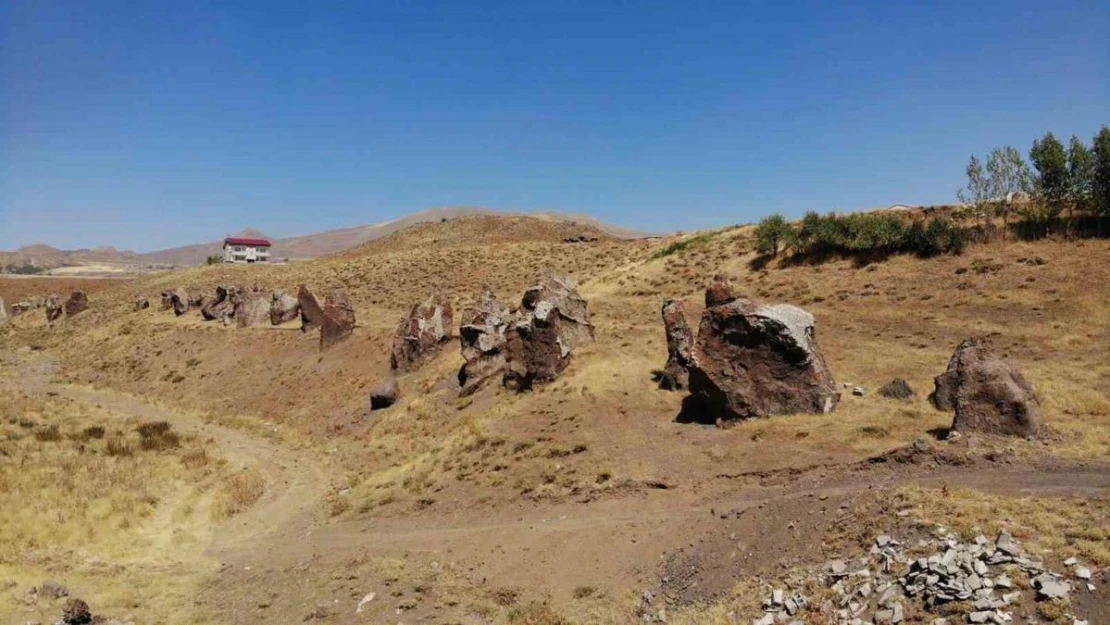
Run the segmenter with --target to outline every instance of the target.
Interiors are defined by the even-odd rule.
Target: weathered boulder
[[[759,306],[748,300],[736,297],[727,278],[717,276],[707,292],[707,303],[714,302],[703,313],[690,367],[690,389],[701,408],[713,419],[732,419],[798,413],[828,413],[834,409],[841,397],[816,340],[814,317],[806,311],[790,305]]]
[[[279,325],[294,320],[299,316],[300,312],[299,304],[297,298],[289,295],[283,291],[277,290],[272,295],[270,314],[271,325]]]
[[[895,378],[878,389],[878,393],[885,397],[895,399],[909,399],[914,395],[914,391],[907,381],[901,378]]]
[[[437,355],[444,343],[450,341],[453,327],[453,311],[449,299],[439,291],[434,291],[424,302],[414,305],[402,316],[394,336],[391,355],[391,368],[395,371],[403,373],[417,368]]]
[[[201,310],[201,314],[204,319],[209,321],[216,320],[224,320],[234,317],[235,311],[235,303],[234,299],[237,291],[236,287],[222,286],[217,286],[215,290],[215,296],[211,299],[207,300]]]
[[[689,326],[682,301],[669,298],[664,301],[661,311],[668,351],[668,360],[659,378],[659,386],[666,390],[683,390],[689,388],[689,368],[692,364],[694,336]]]
[[[480,388],[486,381],[504,373],[505,363],[506,330],[512,319],[512,315],[508,307],[497,300],[492,291],[484,290],[476,304],[464,310],[461,317],[460,338],[462,355],[465,361],[458,374],[460,396],[470,395]]]
[[[1037,398],[1031,385],[1012,362],[1004,357],[984,338],[962,340],[950,360],[946,372],[934,378],[935,388],[932,399],[938,409],[956,411],[952,429],[961,432],[974,431],[995,434],[1022,436],[1035,436],[1043,432],[1044,427]]]
[[[576,282],[568,277],[550,273],[537,285],[527,289],[522,300],[522,309],[515,315],[506,332],[506,362],[503,380],[504,386],[513,390],[522,391],[530,389],[535,384],[553,381],[570,362],[575,347],[594,341],[594,328],[591,324],[586,302],[578,292]]]
[[[93,622],[93,617],[87,603],[81,599],[75,598],[70,598],[66,602],[63,608],[63,614],[60,623],[63,625],[86,625]]]
[[[302,284],[299,289],[297,297],[301,318],[302,324],[301,328],[302,332],[307,332],[322,326],[324,321],[324,305],[320,298],[310,291],[307,286]]]
[[[71,294],[64,306],[66,316],[73,316],[88,309],[88,300],[87,296],[83,291],[75,290]]]
[[[271,307],[267,299],[261,291],[240,289],[236,291],[232,300],[234,304],[234,315],[237,326],[241,328],[258,325],[269,320]]]
[[[179,288],[170,292],[170,303],[175,315],[177,316],[181,316],[187,313],[190,307],[188,295],[183,289]]]
[[[64,306],[61,295],[57,294],[51,294],[46,297],[44,306],[47,321],[52,322],[61,317],[64,312]]]
[[[397,378],[392,376],[374,388],[371,393],[370,398],[370,407],[372,411],[387,408],[395,403],[399,394]]]
[[[326,297],[323,309],[323,322],[321,326],[320,341],[321,349],[326,349],[349,338],[353,332],[356,321],[354,311],[346,291],[342,289],[335,289]]]
[[[146,297],[141,295],[137,295],[134,303],[134,310],[137,311],[148,309],[150,306],[150,304]]]

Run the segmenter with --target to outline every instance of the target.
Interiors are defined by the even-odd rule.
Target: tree
[[[1092,196],[1092,202],[1096,211],[1102,216],[1110,216],[1110,127],[1104,125],[1093,140],[1092,153],[1093,157]]]
[[[1036,190],[1039,196],[1049,203],[1061,206],[1068,196],[1070,184],[1066,152],[1062,143],[1052,133],[1048,132],[1042,139],[1034,141],[1033,146],[1030,152],[1030,157],[1038,173],[1036,180]]]
[[[988,176],[986,180],[991,200],[997,203],[1005,224],[1011,201],[1017,196],[1028,193],[1031,189],[1032,183],[1032,175],[1028,165],[1018,150],[1010,145],[1002,148],[995,148],[988,158],[986,168]]]
[[[1069,195],[1070,204],[1073,208],[1087,209],[1090,203],[1094,172],[1094,162],[1092,153],[1077,136],[1072,135],[1068,147]]]
[[[968,181],[967,186],[957,191],[957,197],[961,203],[973,205],[976,209],[981,209],[991,198],[991,180],[985,175],[983,167],[977,157],[972,155],[965,170]]]
[[[777,213],[764,218],[757,226],[755,232],[758,253],[766,255],[777,256],[781,244],[792,238],[792,228],[782,215]]]

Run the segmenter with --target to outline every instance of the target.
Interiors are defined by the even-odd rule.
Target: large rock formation
[[[463,310],[460,329],[461,352],[465,362],[458,374],[460,389],[460,397],[470,395],[483,385],[485,381],[504,374],[506,356],[505,352],[506,340],[506,331],[513,318],[508,307],[497,300],[491,291],[485,290],[475,305]]]
[[[439,291],[435,291],[423,302],[412,306],[401,319],[394,336],[391,355],[391,368],[395,371],[403,373],[417,368],[437,355],[443,344],[451,340],[453,324],[453,311],[449,299]]]
[[[181,316],[187,313],[190,307],[189,300],[186,292],[183,289],[179,288],[170,292],[170,303],[176,316]]]
[[[702,317],[690,369],[690,389],[708,418],[732,419],[795,413],[827,413],[833,410],[839,401],[836,385],[816,341],[814,318],[809,312],[790,305],[759,306],[736,295],[728,278],[716,276],[705,297],[708,305]]]
[[[51,294],[46,297],[44,305],[45,309],[46,318],[48,322],[52,322],[61,317],[64,311],[64,306],[61,295],[57,294]]]
[[[300,315],[300,310],[297,298],[291,296],[280,290],[276,290],[272,295],[270,314],[271,325],[279,325],[296,319]]]
[[[64,306],[66,316],[73,316],[88,309],[88,300],[87,296],[83,291],[75,290],[71,294]]]
[[[254,290],[238,289],[233,297],[234,305],[234,315],[237,327],[249,327],[266,322],[270,316],[270,300],[260,291]]]
[[[353,332],[356,321],[354,311],[351,305],[346,291],[342,289],[335,289],[325,299],[323,310],[323,322],[321,326],[320,341],[321,349],[326,349],[349,338]]]
[[[234,317],[235,311],[235,304],[234,300],[236,293],[236,287],[221,286],[217,286],[215,290],[216,294],[214,298],[207,301],[201,310],[202,317],[206,320],[210,321],[215,320],[223,321]]]
[[[508,388],[520,391],[530,389],[534,384],[551,382],[566,368],[576,347],[594,341],[594,329],[591,323],[586,302],[577,291],[577,285],[571,278],[552,273],[526,291],[522,300],[522,307],[506,331],[506,362],[503,383]]]
[[[692,364],[694,336],[689,326],[682,301],[667,298],[663,303],[661,311],[668,348],[668,361],[659,376],[659,387],[668,390],[683,390],[689,388],[689,368]]]
[[[302,332],[307,332],[322,326],[324,321],[324,306],[320,298],[310,291],[307,286],[302,284],[299,289],[297,297],[301,318],[302,324],[301,328]]]
[[[935,378],[935,389],[932,398],[938,409],[956,411],[952,429],[963,432],[971,431],[1018,436],[1035,436],[1043,432],[1044,427],[1037,398],[1031,385],[1014,365],[995,350],[987,339],[978,338],[961,341],[949,362],[946,372]]]

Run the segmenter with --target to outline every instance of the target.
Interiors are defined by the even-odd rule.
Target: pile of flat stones
[[[905,621],[904,603],[917,599],[928,612],[942,612],[940,605],[956,602],[970,603],[974,610],[965,614],[966,622],[1003,625],[1014,620],[1013,612],[1006,610],[1018,602],[1021,592],[1002,569],[1016,567],[1029,576],[1036,600],[1067,599],[1072,587],[1066,579],[1046,569],[1041,562],[1029,557],[1009,533],[1004,529],[994,541],[980,535],[972,542],[963,542],[952,536],[921,542],[918,550],[933,551],[930,555],[913,558],[907,555],[903,545],[889,536],[878,536],[869,554],[852,565],[840,560],[831,562],[822,578],[833,590],[837,599],[831,609],[840,625],[895,624]],[[767,625],[790,622],[776,609],[768,609],[767,614],[752,625]],[[1071,559],[1065,563],[1074,567],[1074,575],[1081,580],[1090,578],[1090,571]],[[932,625],[954,625],[965,620],[958,617],[936,618]],[[1075,618],[1074,624],[1086,623]]]

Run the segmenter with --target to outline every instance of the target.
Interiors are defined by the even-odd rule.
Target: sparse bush
[[[223,491],[213,510],[218,517],[229,517],[246,510],[260,499],[265,492],[265,482],[260,473],[254,469],[244,469],[229,478],[225,483]]]
[[[126,440],[120,437],[113,437],[108,440],[106,446],[106,451],[107,455],[115,457],[129,457],[133,455],[133,450]]]
[[[703,243],[709,239],[711,235],[705,234],[678,241],[672,243],[655,253],[651,258],[656,259],[679,253],[692,246]]]
[[[83,434],[86,439],[94,439],[98,440],[103,438],[105,434],[105,428],[102,426],[90,426],[83,429]]]
[[[140,436],[140,448],[149,451],[161,451],[180,447],[180,437],[177,433],[172,431],[172,427],[168,422],[162,421],[147,422],[140,425],[136,429]]]
[[[50,425],[36,430],[34,434],[35,438],[40,442],[58,442],[63,438],[59,428],[55,423]]]

